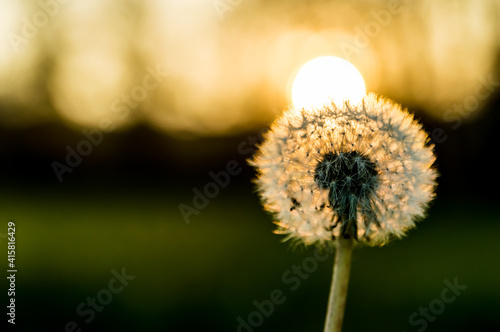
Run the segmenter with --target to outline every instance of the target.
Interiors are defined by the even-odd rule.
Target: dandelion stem
[[[353,239],[338,238],[337,243],[333,273],[332,283],[330,291],[324,332],[341,332],[347,295],[353,246]]]

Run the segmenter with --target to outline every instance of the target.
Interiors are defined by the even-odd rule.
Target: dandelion
[[[423,216],[426,207],[433,197],[436,175],[435,170],[431,167],[435,159],[426,134],[418,123],[396,103],[369,93],[357,106],[346,103],[340,107],[333,103],[320,109],[310,110],[299,110],[292,108],[284,112],[273,124],[252,163],[258,170],[257,184],[266,209],[276,214],[278,233],[287,234],[289,239],[299,240],[306,244],[331,242],[339,238],[352,238],[357,242],[372,245],[382,245],[392,238],[403,236],[406,231],[414,226],[415,219]]]
[[[435,158],[427,134],[408,112],[391,100],[368,93],[357,105],[346,102],[340,105],[333,102],[320,108],[310,109],[298,109],[291,107],[275,120],[251,163],[258,171],[256,182],[265,208],[274,214],[278,228],[275,233],[288,235],[284,238],[307,244],[327,245],[332,244],[338,246],[333,283],[341,285],[331,292],[330,305],[341,305],[340,324],[337,318],[327,317],[327,325],[341,324],[350,263],[350,255],[353,244],[382,245],[394,238],[401,238],[407,230],[415,226],[415,221],[422,218],[429,203],[433,199],[437,172],[432,168]]]

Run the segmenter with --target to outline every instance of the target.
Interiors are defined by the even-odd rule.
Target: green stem
[[[349,278],[353,246],[353,239],[338,238],[335,255],[335,259],[332,282],[330,291],[324,332],[341,332],[348,289]]]

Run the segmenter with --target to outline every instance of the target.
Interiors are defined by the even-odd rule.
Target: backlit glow
[[[293,105],[297,108],[318,108],[331,101],[340,104],[347,100],[351,103],[358,103],[366,93],[365,83],[362,76],[355,66],[343,59],[331,56],[322,56],[314,59],[306,63],[298,72],[294,80],[292,88],[292,99]]]

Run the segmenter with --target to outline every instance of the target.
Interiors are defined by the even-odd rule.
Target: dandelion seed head
[[[346,103],[340,106],[333,103],[311,110],[290,108],[275,120],[251,163],[258,171],[256,182],[265,208],[276,216],[277,233],[287,235],[287,239],[297,240],[306,244],[324,244],[335,241],[338,237],[349,238],[370,245],[382,245],[395,237],[402,237],[408,229],[414,227],[416,220],[423,217],[428,204],[434,197],[437,173],[432,166],[435,159],[427,134],[409,113],[390,100],[369,93],[360,103],[353,105]]]

